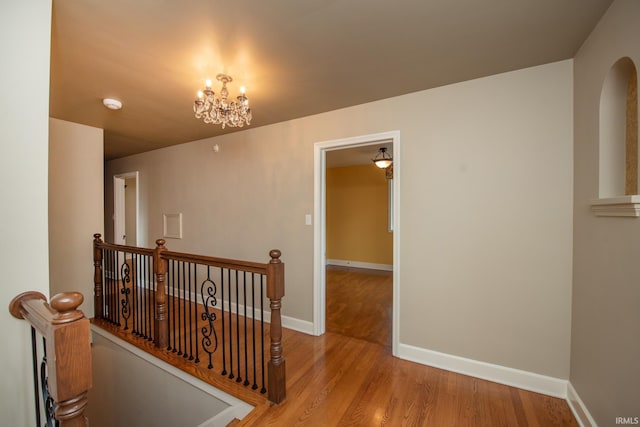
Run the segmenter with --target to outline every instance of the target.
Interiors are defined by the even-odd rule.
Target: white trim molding
[[[566,399],[576,419],[581,427],[598,427],[595,421],[588,410],[576,391],[571,382],[568,382],[567,393],[567,397]]]
[[[384,141],[393,143],[393,155],[394,171],[392,205],[393,209],[393,265],[392,354],[397,356],[400,326],[400,247],[401,243],[400,216],[400,185],[401,169],[400,130],[395,130],[375,134],[363,135],[341,139],[318,142],[314,144],[314,215],[316,219],[314,223],[314,259],[313,298],[313,335],[321,335],[325,333],[326,297],[326,279],[325,275],[326,261],[326,175],[326,152],[351,147],[373,145]]]
[[[303,320],[287,316],[281,315],[282,324],[283,328],[294,330],[309,335],[314,335],[314,330],[313,323],[308,321]],[[269,317],[270,319],[270,312]]]
[[[405,344],[399,344],[399,358],[442,369],[531,391],[555,397],[566,399],[567,395],[567,380],[556,378],[535,373],[457,356],[421,348]]]
[[[393,271],[393,265],[373,263],[346,260],[328,259],[326,261],[326,265],[330,265],[346,267],[352,267],[357,268],[378,270],[389,271]]]
[[[640,217],[640,195],[627,195],[629,196],[624,196],[609,198],[594,199],[590,201],[592,212],[597,216],[629,217]]]

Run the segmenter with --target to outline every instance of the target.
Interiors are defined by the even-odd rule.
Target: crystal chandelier
[[[242,127],[250,124],[252,117],[251,109],[249,107],[249,101],[245,94],[245,88],[241,87],[241,95],[237,96],[235,100],[228,101],[228,91],[225,85],[233,80],[231,77],[225,74],[217,74],[216,79],[222,83],[222,88],[220,92],[220,98],[217,98],[211,87],[211,80],[206,81],[204,90],[198,92],[198,97],[195,101],[193,107],[196,118],[201,119],[206,123],[215,124],[221,124],[223,129],[227,126],[232,127]]]

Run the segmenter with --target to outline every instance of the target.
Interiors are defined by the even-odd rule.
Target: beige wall
[[[2,67],[0,83],[0,173],[2,204],[0,210],[0,263],[2,271],[2,283],[0,287],[0,341],[5,347],[2,353],[2,369],[0,373],[0,426],[20,426],[35,425],[31,362],[31,350],[28,323],[11,317],[8,311],[9,302],[20,293],[33,289],[48,295],[47,161],[48,133],[49,57],[51,22],[51,1],[33,0],[3,0],[0,4],[0,31]]]
[[[326,172],[326,229],[327,259],[389,265],[393,265],[393,234],[388,231],[388,184],[385,171],[370,164],[364,165],[330,168]]]
[[[598,149],[600,92],[607,72],[620,57],[629,56],[640,70],[640,2],[633,0],[616,0],[575,57],[574,74],[575,88],[575,131],[574,269],[571,361],[571,382],[596,422],[601,426],[615,425],[615,417],[640,417],[639,393],[640,371],[640,288],[638,278],[640,274],[640,218],[595,217],[590,211],[589,200],[598,198]]]
[[[86,414],[89,418],[91,427],[134,426],[199,426],[231,406],[212,395],[151,363],[99,334],[94,332],[92,352],[93,370],[93,387],[89,393],[89,401]],[[217,425],[224,425],[232,419],[228,419]],[[203,384],[207,391],[211,388],[208,384]],[[193,379],[196,383],[200,383],[198,379]]]
[[[50,119],[49,138],[49,257],[50,289],[51,295],[67,291],[79,291],[86,299],[81,308],[87,316],[93,317],[93,262],[92,237],[94,233],[103,233],[104,209],[103,130],[56,119]]]
[[[108,162],[106,169],[106,216],[112,215],[112,175],[140,170],[141,225],[151,240],[162,236],[162,213],[183,212],[184,239],[167,241],[170,249],[266,262],[271,247],[281,248],[286,266],[286,295],[283,301],[283,315],[312,322],[313,284],[313,227],[305,225],[305,215],[313,211],[314,143],[393,130],[400,130],[401,180],[399,301],[400,305],[400,343],[561,378],[569,378],[569,362],[572,235],[572,61],[563,61],[416,93],[159,150]],[[221,148],[217,154],[211,149],[215,143]]]

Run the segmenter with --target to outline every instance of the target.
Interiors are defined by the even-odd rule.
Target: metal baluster
[[[114,303],[113,308],[114,306],[114,312],[117,320],[116,324],[121,327],[120,319],[119,300],[119,295],[118,274],[119,268],[118,268],[120,260],[120,252],[115,250],[115,254],[114,277]]]
[[[211,267],[207,266],[207,278],[202,283],[200,288],[203,308],[202,319],[206,321],[208,328],[203,325],[202,332],[203,337],[202,342],[203,349],[209,356],[209,360],[208,369],[213,369],[212,356],[217,349],[218,345],[218,341],[214,323],[217,317],[214,309],[217,303],[217,287],[215,283],[211,278]],[[198,359],[196,355],[196,364],[198,363]],[[196,346],[196,354],[198,350],[198,346]]]
[[[261,314],[261,353],[262,361],[261,365],[262,371],[262,384],[261,393],[266,393],[265,382],[265,361],[264,338],[264,294],[263,296],[264,289],[264,285],[263,281],[264,279],[264,275],[261,275],[260,286],[260,296],[261,306],[260,310]]]
[[[153,255],[148,256],[150,269],[150,279],[149,283],[150,293],[150,305],[151,309],[150,316],[150,331],[151,329],[150,337],[150,341],[153,341],[153,337],[159,332],[155,330],[155,323],[156,313],[157,309],[155,301],[155,295],[158,290],[155,271],[154,272]],[[166,274],[165,279],[166,281]]]
[[[238,270],[234,270],[235,272],[235,279],[236,301],[236,339],[237,361],[237,370],[238,374],[236,382],[241,382],[242,380],[241,374],[240,355],[240,321],[239,317],[240,313],[239,302],[240,302],[239,295],[239,274]]]
[[[253,382],[252,389],[254,390],[258,388],[257,381],[257,377],[256,366],[257,362],[256,357],[256,340],[255,317],[255,277],[256,273],[252,273],[251,280],[251,289],[252,311],[252,334],[253,368]]]
[[[131,287],[131,295],[132,319],[132,334],[137,336],[137,311],[138,313],[137,304],[137,286],[138,282],[137,277],[138,272],[137,263],[137,253],[131,253],[131,268],[132,272]]]
[[[39,393],[38,372],[37,349],[37,345],[36,332],[35,328],[31,325],[31,332],[32,354],[32,363],[33,373],[35,401],[36,423],[37,427],[41,425],[40,407]]]
[[[225,300],[224,293],[224,283],[225,285],[224,275],[225,269],[220,266],[221,290],[221,318],[222,322],[221,326],[222,336],[222,355],[223,359],[222,361],[223,365],[223,369],[221,373],[223,375],[227,375],[226,364],[226,352],[225,329],[225,325],[224,304]]]
[[[149,296],[151,289],[151,278],[154,274],[153,269],[150,265],[150,257],[146,254],[142,261],[142,265],[144,281],[145,282],[142,290],[141,291],[141,299],[142,303],[141,312],[141,320],[143,324],[143,332],[142,336],[146,339],[152,338],[149,328],[148,315]]]
[[[183,357],[187,358],[187,326],[186,322],[187,318],[187,307],[186,303],[187,299],[187,272],[188,266],[183,260],[182,265],[182,295],[181,293],[182,301],[182,316],[183,314],[182,331],[181,329],[183,346],[180,347],[184,349],[183,353]]]
[[[111,310],[113,305],[112,304],[112,293],[113,295],[112,288],[113,284],[112,279],[113,281],[112,273],[113,255],[113,251],[109,249],[107,260],[108,264],[107,271],[108,276],[107,281],[108,293],[107,304],[106,308],[107,318],[111,323],[115,323],[112,314]]]
[[[247,273],[246,270],[243,274],[243,292],[244,314],[244,320],[243,318],[244,326],[244,345],[245,367],[245,379],[243,385],[249,385],[248,374],[248,352],[247,329],[247,289],[246,285],[247,277]]]
[[[106,307],[108,303],[108,285],[107,280],[108,262],[107,257],[109,252],[103,249],[102,258],[102,272],[101,270],[102,278],[102,284],[101,282],[102,290],[102,319],[106,319],[108,315]]]
[[[231,270],[227,269],[228,284],[229,306],[228,304],[229,314],[229,361],[230,365],[229,378],[232,379],[235,377],[233,370],[233,329],[232,325],[233,319],[231,304],[232,293],[231,284]]]
[[[153,321],[150,317],[150,307],[153,303],[152,289],[151,284],[151,278],[153,275],[153,268],[150,262],[150,258],[146,255],[144,261],[144,268],[145,284],[142,295],[143,299],[142,318],[143,318],[144,328],[143,338],[150,341],[153,340],[153,334],[151,328]]]
[[[173,347],[172,352],[177,352],[176,335],[177,335],[176,324],[176,293],[177,273],[176,268],[177,270],[176,264],[174,260],[171,261],[172,271],[172,290],[173,306],[172,304],[173,310],[172,320],[173,326],[172,324],[173,334]]]
[[[173,299],[175,292],[173,288],[174,283],[173,276],[173,260],[169,260],[167,263],[167,269],[165,281],[165,285],[167,290],[167,314],[168,318],[167,325],[167,350],[171,352],[173,348],[172,343],[172,338],[174,335],[172,324],[172,310],[174,306],[174,302]]]
[[[122,288],[120,292],[124,297],[120,300],[121,308],[121,315],[124,320],[125,330],[129,329],[128,323],[131,313],[130,300],[129,296],[132,289],[126,287],[128,283],[132,285],[131,280],[131,270],[127,261],[126,252],[123,252],[123,263],[120,269],[120,276],[122,283]]]
[[[47,362],[46,345],[46,340],[43,336],[42,340],[43,342],[43,358],[40,367],[40,380],[46,420],[46,427],[57,427],[58,423],[55,419],[55,402],[49,393],[48,384]]]
[[[189,263],[189,272],[188,277],[189,275],[188,292],[188,299],[185,300],[188,301],[189,315],[189,319],[192,319],[192,311],[193,301],[191,300],[192,290],[192,279],[195,279],[195,263]],[[189,345],[189,355],[188,360],[194,360],[193,353],[193,329],[191,326],[191,321],[186,322],[188,331]],[[192,275],[192,269],[193,271],[193,278]]]
[[[106,291],[104,301],[105,299],[105,307],[104,311],[105,315],[105,320],[112,322],[110,310],[111,304],[111,250],[105,250],[105,272],[104,270],[105,277],[105,285]]]
[[[194,323],[194,327],[190,329],[195,332],[195,357],[191,359],[194,360],[194,364],[199,362],[198,353],[198,311],[197,297],[196,288],[196,284],[198,280],[197,277],[197,265],[194,264],[194,292],[192,304],[194,308],[194,315],[193,319]],[[209,267],[206,268],[209,269]]]

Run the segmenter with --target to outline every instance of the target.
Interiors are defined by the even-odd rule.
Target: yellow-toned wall
[[[326,178],[326,219],[327,259],[393,265],[393,236],[388,230],[388,186],[384,171],[368,164],[355,166],[328,168]]]

